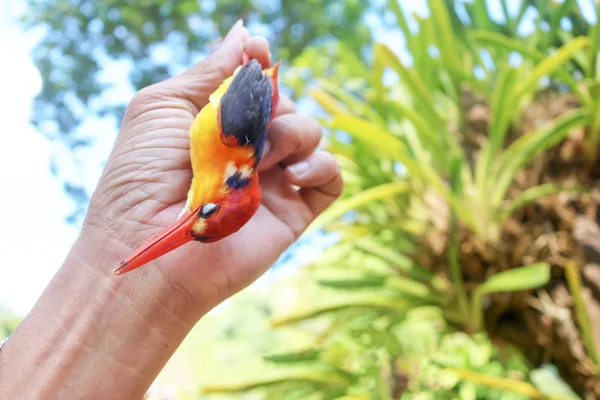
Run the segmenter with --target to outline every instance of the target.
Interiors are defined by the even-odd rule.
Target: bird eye
[[[217,204],[213,203],[206,203],[201,209],[198,215],[200,218],[207,219],[218,211],[220,207]]]

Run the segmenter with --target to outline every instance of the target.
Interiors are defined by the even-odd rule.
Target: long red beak
[[[121,262],[121,265],[112,272],[116,275],[120,275],[142,266],[147,263],[169,252],[194,239],[190,231],[196,219],[196,212],[192,212],[186,211],[177,221],[161,233],[154,236],[132,253],[128,258]]]

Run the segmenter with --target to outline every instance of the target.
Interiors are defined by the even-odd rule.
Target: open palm
[[[270,62],[268,45],[263,38],[250,37],[245,27],[237,26],[231,30],[218,50],[211,56],[180,75],[142,90],[133,99],[126,112],[119,135],[91,203],[84,229],[99,229],[133,249],[172,223],[184,206],[192,176],[189,152],[189,128],[197,113],[208,101],[209,95],[241,64],[243,50],[267,67]],[[200,313],[246,286],[260,276],[301,233],[316,216],[339,196],[343,185],[335,160],[330,154],[315,150],[321,138],[320,127],[314,119],[296,114],[293,103],[283,96],[269,130],[268,142],[260,167],[260,181],[263,197],[262,203],[257,213],[240,231],[213,244],[189,243],[140,269],[117,279],[133,279],[129,275],[145,273],[145,269],[157,268],[191,300]]]

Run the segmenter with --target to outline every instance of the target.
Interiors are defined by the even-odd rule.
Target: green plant
[[[587,397],[600,396],[600,385],[594,372],[577,367],[597,358],[580,295],[580,283],[571,268],[563,273],[564,260],[586,261],[573,232],[575,217],[594,217],[596,206],[589,193],[598,177],[596,149],[599,139],[598,24],[587,24],[576,1],[523,0],[514,14],[502,0],[503,22],[491,17],[485,1],[428,0],[429,16],[407,16],[400,2],[389,0],[388,6],[405,38],[408,55],[398,54],[385,44],[373,44],[372,57],[361,58],[343,46],[329,44],[305,51],[289,71],[288,81],[300,94],[304,81],[294,76],[311,70],[315,85],[308,91],[321,109],[316,113],[328,131],[325,146],[337,156],[347,185],[342,198],[310,227],[340,233],[339,242],[284,286],[303,295],[300,300],[271,317],[272,326],[312,332],[314,342],[261,360],[277,372],[207,387],[210,393],[246,393],[260,387],[260,398],[373,399],[463,399],[578,398],[569,387]],[[555,307],[559,307],[560,287],[569,282],[579,328],[567,338],[546,321],[559,324],[552,315],[532,306],[544,292]],[[547,367],[536,369],[542,354],[567,372],[568,385]],[[522,33],[519,28],[529,7],[539,15],[530,32]],[[574,353],[565,343],[571,339],[585,342],[588,354]],[[539,338],[549,336],[557,346],[548,349]],[[520,351],[504,343],[519,338]],[[561,21],[568,21],[572,29],[561,29]],[[561,344],[566,353],[555,351]]]

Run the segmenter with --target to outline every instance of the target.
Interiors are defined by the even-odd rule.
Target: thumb
[[[234,73],[235,69],[242,64],[242,56],[246,43],[250,36],[249,32],[244,26],[241,18],[233,25],[216,51],[205,59],[197,63],[188,70],[164,82],[167,90],[167,84],[171,96],[190,101],[196,108],[200,109],[206,105],[210,94],[214,92],[223,81]]]

